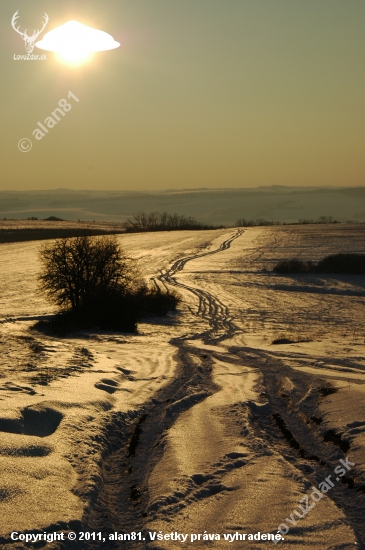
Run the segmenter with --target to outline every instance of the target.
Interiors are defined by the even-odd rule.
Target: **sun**
[[[65,48],[57,52],[57,58],[62,62],[66,63],[70,65],[81,65],[79,64],[90,62],[94,56],[94,52],[90,52],[86,50],[78,49],[80,50],[65,47]]]
[[[69,21],[63,25],[46,33],[42,40],[35,44],[38,48],[57,53],[59,59],[72,65],[77,65],[91,60],[93,56],[94,52],[103,51],[114,49],[119,47],[120,43],[115,41],[112,36],[105,32],[87,26],[75,21]]]

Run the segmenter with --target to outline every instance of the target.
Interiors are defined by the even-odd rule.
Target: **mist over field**
[[[340,221],[365,221],[365,187],[339,187],[335,188],[268,186],[255,188],[237,189],[207,189],[151,191],[140,192],[132,191],[80,191],[63,188],[44,191],[0,191],[0,218],[22,219],[32,217],[42,219],[53,216],[68,220],[124,221],[133,214],[139,212],[163,211],[191,216],[204,223],[232,225],[240,218],[252,219],[263,218],[270,221],[295,222],[301,219],[316,219],[320,216],[331,216]]]

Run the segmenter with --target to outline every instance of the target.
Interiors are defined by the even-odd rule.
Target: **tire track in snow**
[[[171,343],[177,347],[177,369],[176,374],[169,384],[155,394],[151,400],[132,415],[122,432],[115,424],[115,429],[111,428],[111,439],[119,439],[112,450],[105,457],[101,466],[100,484],[95,499],[91,504],[83,519],[85,530],[138,531],[142,529],[145,522],[146,512],[149,500],[148,481],[158,456],[163,454],[163,441],[172,425],[181,414],[203,401],[218,390],[211,377],[211,360],[199,349],[193,349],[185,343],[186,337],[175,338]],[[221,243],[218,248],[208,252],[192,254],[178,260],[165,272],[156,278],[161,284],[179,287],[192,293],[199,299],[198,315],[208,320],[211,327],[207,334],[213,342],[219,332],[218,340],[224,338],[238,330],[233,322],[228,309],[220,300],[205,290],[188,286],[178,281],[175,276],[181,272],[188,261],[220,252],[229,249],[233,241],[243,234],[243,230],[239,230]],[[144,548],[145,544],[119,542],[104,544],[105,549]],[[193,338],[202,338],[201,333]]]
[[[217,298],[205,290],[190,286],[179,281],[176,276],[183,270],[188,261],[220,252],[229,248],[232,242],[242,234],[242,229],[226,240],[216,249],[212,251],[188,256],[178,260],[165,272],[157,279],[162,283],[181,288],[194,294],[199,300],[198,315],[209,321],[211,329],[204,334],[211,343],[231,337],[232,333],[237,332],[238,328],[234,323],[227,307]],[[333,456],[327,456],[333,449],[327,449],[325,444],[320,444],[319,455],[328,458],[324,461],[315,456],[319,464],[313,463],[310,451],[312,446],[319,443],[311,433],[311,429],[305,430],[306,426],[302,425],[300,414],[296,410],[292,410],[289,416],[292,420],[295,436],[308,445],[310,450],[304,449],[302,458],[296,457],[294,452],[293,460],[297,465],[300,473],[302,469],[305,477],[311,477],[313,483],[320,482],[323,477],[323,470],[327,470],[327,474],[333,472],[334,462]],[[354,517],[349,511],[345,501],[351,501],[355,509],[362,497],[361,493],[353,494],[345,487],[337,487],[330,498],[336,508],[344,513],[360,542],[362,538],[361,534],[362,530],[358,522],[358,516]],[[264,376],[264,387],[270,395],[268,406],[274,412],[279,410],[287,419],[288,415],[285,406],[279,406],[278,399],[274,399],[270,388],[274,382],[278,382],[275,375],[270,381],[266,379],[268,374],[267,356],[262,364],[257,365]],[[261,431],[261,436],[268,442],[271,434],[276,432],[274,422],[275,414],[270,415],[264,414],[262,418],[253,414],[254,426]],[[288,443],[282,442],[282,449],[274,441],[270,441],[273,448],[281,455],[285,457],[291,454],[288,450]],[[229,349],[231,359],[241,359],[244,364],[247,360],[245,352],[234,348]],[[194,406],[190,409],[195,411],[206,406],[209,399],[205,399],[198,405]],[[256,251],[254,255],[256,261],[263,254]],[[201,339],[203,335],[197,335],[189,340]],[[249,350],[260,357],[262,354],[256,350]],[[216,354],[211,352],[210,356],[212,360]],[[178,339],[181,343],[187,338]],[[174,342],[180,347],[179,342]],[[177,503],[177,511],[180,503]],[[312,472],[311,476],[307,472]],[[213,395],[210,400],[214,399]]]
[[[207,252],[189,255],[176,261],[168,270],[156,278],[165,286],[168,284],[175,287],[181,288],[190,292],[198,298],[199,304],[197,314],[209,322],[211,329],[208,334],[211,338],[214,333],[220,336],[214,340],[227,338],[239,330],[234,323],[228,307],[223,304],[217,297],[205,290],[187,285],[178,281],[176,275],[182,271],[185,266],[189,261],[221,252],[230,248],[232,242],[245,232],[241,229],[224,241],[217,249]],[[201,338],[201,335],[197,335],[193,338]]]
[[[328,475],[332,475],[341,458],[345,460],[347,455],[353,460],[351,445],[352,441],[342,437],[341,432],[335,432],[329,427],[321,429],[322,418],[319,418],[318,408],[323,399],[329,395],[322,392],[327,386],[324,378],[318,377],[314,379],[309,373],[293,369],[282,361],[280,354],[254,348],[231,346],[228,351],[246,361],[248,356],[252,365],[261,371],[263,378],[263,386],[268,403],[268,415],[253,415],[253,425],[256,433],[261,435],[267,443],[301,474],[304,482],[310,481],[313,486],[318,486]],[[336,483],[327,496],[338,511],[343,514],[356,537],[358,550],[365,550],[365,528],[362,511],[365,507],[365,489],[363,472],[355,466]],[[346,547],[339,544],[338,548]],[[300,522],[298,528],[302,528]]]
[[[268,475],[275,471],[276,486],[271,484],[269,476],[266,486],[272,495],[287,482],[288,496],[293,492],[290,467],[282,460],[277,461],[274,453],[267,454],[263,445],[267,443],[281,455],[288,456],[290,447],[283,440],[279,446],[275,438],[274,424],[270,413],[279,410],[287,419],[286,406],[274,399],[265,415],[249,398],[250,403],[238,411],[229,411],[229,405],[219,399],[219,393],[227,399],[231,396],[230,389],[237,390],[236,380],[228,383],[227,378],[250,357],[250,364],[265,374],[268,368],[266,354],[263,358],[256,350],[230,347],[228,355],[225,351],[192,346],[185,340],[202,339],[201,335],[177,338],[170,342],[177,347],[177,370],[175,378],[138,411],[128,426],[128,434],[120,433],[121,440],[114,451],[107,457],[102,466],[102,481],[98,498],[85,522],[93,530],[134,531],[154,529],[168,524],[184,508],[200,511],[199,522],[213,510],[223,512],[219,507],[221,501],[208,498],[220,492],[227,503],[236,498],[233,490],[241,467],[253,468],[259,460],[259,470],[252,470],[253,482],[249,486],[253,499],[262,480],[261,465],[269,464]],[[209,321],[211,329],[204,333],[211,345],[237,331],[228,310],[220,300],[208,292],[179,282],[177,276],[184,268],[188,261],[220,252],[229,248],[233,240],[243,233],[238,231],[213,251],[182,257],[156,279],[162,284],[181,288],[194,294],[199,300],[198,315]],[[158,474],[154,475],[155,465],[163,463],[168,473],[170,456],[175,456],[172,450],[180,445],[182,434],[186,434],[185,440],[195,451],[186,453],[189,464],[181,463],[182,474],[177,476],[178,491],[168,487],[154,495],[153,486],[159,482]],[[231,433],[235,420],[248,431],[242,453],[238,456],[235,448],[236,438]],[[306,459],[298,459],[293,451],[293,463],[300,462],[306,473],[311,466],[313,484],[323,479],[322,467],[306,463]],[[226,362],[228,371],[222,378],[224,388],[217,388],[211,369],[217,368],[218,355]],[[147,541],[139,543],[124,542],[104,545],[106,549],[152,548]],[[297,410],[291,410],[294,436],[299,440],[304,428],[296,422]],[[210,437],[210,445],[202,442],[202,436]],[[215,416],[218,406],[222,404],[222,414]],[[247,498],[247,482],[241,498]],[[220,426],[223,434],[229,433],[227,440],[220,435]],[[245,400],[232,395],[233,402]],[[247,380],[243,376],[242,383],[246,391]],[[189,519],[187,531],[194,531]],[[210,421],[209,429],[204,423],[207,417]],[[201,499],[207,499],[203,506],[199,508]],[[273,464],[279,465],[277,471],[272,468]],[[284,509],[279,519],[286,517]],[[221,451],[223,443],[229,447]],[[248,514],[247,521],[254,520]],[[171,480],[166,474],[163,479]],[[274,530],[277,523],[272,522]]]

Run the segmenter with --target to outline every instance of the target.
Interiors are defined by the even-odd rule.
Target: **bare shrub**
[[[61,239],[51,244],[44,244],[39,252],[42,269],[39,279],[40,287],[46,294],[49,300],[57,305],[60,309],[59,315],[51,322],[40,322],[41,327],[47,326],[61,332],[81,328],[100,327],[98,328],[135,332],[138,320],[145,315],[165,315],[170,309],[175,309],[180,300],[177,294],[148,287],[142,280],[138,272],[135,261],[124,254],[115,236],[107,236],[92,238],[86,236],[72,239]]]
[[[317,262],[316,264],[310,261],[302,261],[296,258],[292,259],[283,260],[274,266],[273,271],[279,273],[285,274],[308,273],[329,273],[361,275],[365,273],[365,254],[349,253],[340,253],[338,254],[330,255]]]
[[[46,292],[48,299],[61,308],[76,311],[86,306],[98,296],[113,292],[123,295],[136,287],[138,276],[135,262],[124,254],[115,236],[106,236],[93,238],[86,236],[61,239],[52,244],[44,244],[41,248],[39,253],[42,266],[42,272],[39,278],[41,289]]]
[[[319,261],[316,267],[317,272],[331,273],[354,274],[365,274],[365,254],[347,253],[340,253],[338,254],[330,255]]]
[[[294,258],[294,259],[283,260],[278,263],[273,269],[274,272],[286,274],[289,273],[304,273],[310,271],[310,266],[308,262],[304,262],[298,259]]]

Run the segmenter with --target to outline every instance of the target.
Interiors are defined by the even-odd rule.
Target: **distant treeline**
[[[246,220],[245,218],[241,218],[237,220],[235,225],[238,227],[268,226],[281,225],[287,225],[310,224],[323,224],[340,223],[339,221],[334,219],[333,216],[321,216],[315,220],[313,219],[299,219],[299,221],[290,223],[289,222],[271,221],[263,219]]]
[[[247,220],[244,218],[238,219],[235,225],[238,227],[247,227],[260,226],[264,226],[281,225],[282,223],[283,222],[275,221],[270,221],[263,219]]]
[[[58,228],[34,228],[6,229],[0,228],[0,243],[24,242],[25,241],[44,240],[75,237],[88,236],[96,236],[120,233],[125,233],[122,231],[117,231],[114,229],[110,231],[98,229],[64,228],[66,229]]]
[[[150,213],[140,212],[142,213],[135,214],[125,222],[126,232],[168,231],[181,230],[203,230],[224,228],[226,226],[216,226],[204,224],[192,217],[188,217],[184,215],[154,212]]]
[[[299,224],[322,224],[341,223],[337,220],[333,218],[335,217],[332,216],[321,216],[315,220],[305,219],[299,219]]]
[[[296,258],[280,261],[273,269],[273,271],[281,274],[310,273],[329,273],[346,274],[361,275],[365,274],[365,254],[351,253],[341,253],[327,256],[317,263],[310,261],[303,261]]]

